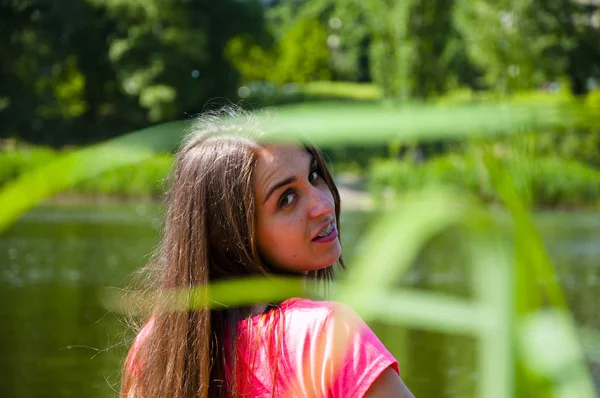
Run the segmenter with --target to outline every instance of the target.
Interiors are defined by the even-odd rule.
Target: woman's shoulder
[[[252,325],[263,326],[266,322],[283,331],[289,338],[293,337],[297,339],[305,339],[307,335],[317,336],[328,330],[334,329],[343,329],[349,332],[356,331],[367,326],[351,307],[343,303],[334,301],[322,300],[314,300],[303,298],[291,298],[283,302],[268,313],[253,317],[250,321]]]
[[[136,336],[131,347],[126,360],[126,368],[132,373],[137,376],[140,371],[140,362],[138,358],[139,352],[142,345],[145,340],[151,332],[154,326],[155,322],[155,317],[153,316],[148,320],[140,330]]]
[[[286,319],[292,319],[296,318],[300,321],[308,324],[317,323],[322,323],[332,319],[343,318],[359,318],[357,314],[347,305],[340,302],[324,300],[314,300],[303,298],[292,298],[283,302],[278,306],[278,310],[284,315]]]
[[[296,392],[293,396],[330,396],[334,397],[355,396],[363,396],[381,373],[390,366],[399,374],[398,363],[366,324],[351,307],[341,302],[323,301],[296,298],[285,301],[277,308],[281,317],[276,317],[275,330],[285,331],[281,335],[280,355],[279,359],[283,365],[284,374],[290,378],[285,384],[289,384],[288,388]],[[257,328],[271,336],[272,328]],[[266,362],[268,356],[268,348],[264,357]]]
[[[296,297],[288,299],[276,306],[266,313],[260,314],[241,322],[242,330],[249,326],[263,326],[265,322],[279,327],[283,327],[291,335],[299,337],[307,333],[311,334],[328,327],[333,324],[345,323],[358,325],[363,323],[360,317],[346,304],[334,301],[322,300],[314,300]]]

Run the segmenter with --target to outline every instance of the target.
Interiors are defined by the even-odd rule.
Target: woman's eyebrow
[[[270,196],[278,189],[284,186],[292,183],[296,181],[297,177],[293,176],[285,179],[277,183],[270,188],[267,193],[264,201],[263,204],[267,202]]]
[[[297,181],[297,177],[293,176],[292,176],[281,181],[272,186],[267,192],[265,199],[263,202],[263,204],[267,202],[271,195],[278,189],[284,186],[292,183],[296,181]],[[313,154],[310,154],[309,165],[309,172],[317,165],[317,161]]]

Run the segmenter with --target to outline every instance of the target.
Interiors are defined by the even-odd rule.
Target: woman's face
[[[278,145],[262,148],[253,176],[253,190],[256,202],[257,216],[257,244],[261,253],[270,264],[286,271],[303,273],[328,267],[336,262],[341,254],[341,246],[338,238],[335,214],[334,200],[331,192],[317,169],[316,162],[311,154],[301,147],[290,145]]]

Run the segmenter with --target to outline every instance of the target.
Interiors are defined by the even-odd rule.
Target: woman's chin
[[[321,266],[315,268],[314,270],[318,270],[325,269],[332,266],[340,259],[341,255],[341,249],[340,251],[330,257],[325,261],[323,262]]]
[[[326,255],[322,255],[317,258],[307,258],[302,261],[284,265],[280,263],[273,266],[284,273],[297,274],[301,274],[305,275],[310,272],[322,270],[334,265],[341,257],[341,248],[338,244],[330,249]]]
[[[332,265],[336,263],[340,258],[342,254],[341,245],[337,239],[336,241],[332,248],[331,249],[331,257],[328,262],[329,265]]]

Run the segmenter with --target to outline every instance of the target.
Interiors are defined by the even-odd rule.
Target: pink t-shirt
[[[280,304],[279,308],[243,321],[239,323],[238,353],[236,378],[239,396],[262,398],[270,397],[361,398],[382,372],[391,366],[399,375],[398,363],[370,329],[352,309],[341,303],[326,301],[312,301],[307,299],[291,298]],[[151,321],[140,333],[131,349],[135,352],[152,325]],[[135,375],[138,371],[134,353],[128,366]]]

